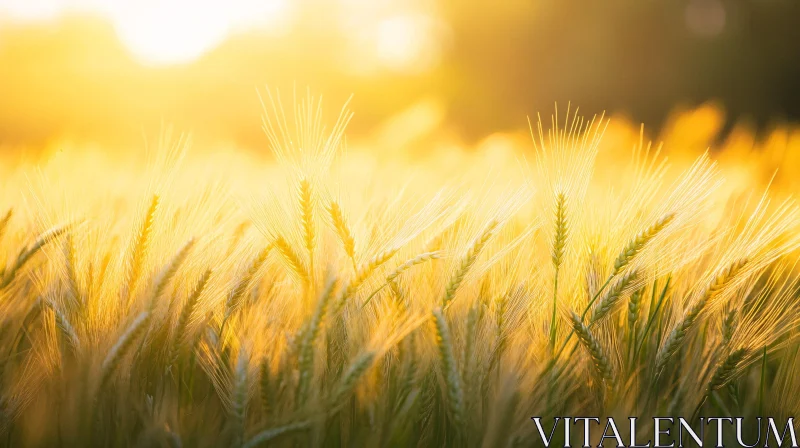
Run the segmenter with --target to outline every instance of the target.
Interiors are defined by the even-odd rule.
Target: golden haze
[[[61,22],[53,40],[24,28],[0,31],[0,59],[17,68],[0,72],[4,92],[0,131],[6,144],[0,160],[0,446],[50,446],[520,446],[538,439],[530,416],[587,415],[656,416],[791,416],[797,414],[800,307],[798,275],[800,128],[782,124],[760,134],[740,123],[727,132],[722,108],[711,103],[675,112],[655,135],[623,115],[582,115],[566,103],[528,123],[472,141],[455,129],[440,95],[416,95],[416,87],[383,91],[379,82],[415,60],[391,36],[415,29],[403,18],[383,23],[385,58],[376,76],[364,78],[368,106],[387,109],[399,97],[411,105],[347,133],[360,99],[340,110],[338,98],[322,100],[304,90],[255,90],[258,67],[280,80],[307,69],[327,81],[321,89],[342,92],[343,78],[311,64],[294,50],[321,40],[309,29],[288,33],[290,45],[267,48],[228,41],[206,50],[202,33],[184,43],[116,40],[108,22],[71,18]],[[201,18],[231,26],[234,15]],[[343,45],[333,40],[318,46],[320,54]],[[191,137],[174,129],[197,128]],[[146,144],[135,139],[144,127]]]
[[[718,164],[701,149],[719,125],[719,113],[711,107],[678,116],[665,140],[690,150],[662,151],[644,141],[638,128],[598,116],[586,120],[570,109],[532,123],[529,136],[495,135],[469,151],[451,143],[426,154],[408,152],[412,142],[383,153],[368,146],[395,141],[416,114],[409,113],[366,142],[345,150],[343,130],[351,115],[343,108],[337,121],[324,120],[319,99],[301,94],[293,104],[281,103],[274,91],[264,90],[264,130],[273,158],[227,149],[188,151],[188,139],[166,131],[152,143],[144,161],[79,147],[55,151],[35,164],[23,161],[4,165],[2,248],[6,262],[2,277],[3,430],[12,444],[50,445],[60,440],[82,445],[119,443],[256,446],[305,440],[314,445],[386,444],[436,446],[498,445],[536,438],[528,416],[564,414],[691,415],[719,402],[730,413],[792,415],[800,388],[792,369],[797,360],[799,208],[788,196],[792,181],[783,181],[776,195],[767,190],[774,161]],[[725,183],[726,172],[747,173]],[[725,143],[734,154],[738,139]]]

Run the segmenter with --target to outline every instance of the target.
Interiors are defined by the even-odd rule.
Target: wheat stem
[[[433,319],[436,331],[436,338],[442,370],[445,380],[448,412],[452,420],[455,427],[460,431],[465,428],[464,405],[464,393],[462,388],[460,375],[459,375],[450,331],[441,309],[437,309],[433,311]]]
[[[303,330],[300,346],[298,352],[299,376],[297,391],[297,402],[302,405],[306,401],[309,387],[314,371],[314,347],[320,331],[321,325],[330,301],[334,294],[337,283],[335,277],[331,276],[328,280],[319,300],[316,308]]]

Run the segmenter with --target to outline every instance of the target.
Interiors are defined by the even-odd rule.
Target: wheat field
[[[681,148],[679,132],[666,136],[663,148],[642,139],[636,126],[625,130],[602,116],[584,118],[573,110],[532,119],[526,146],[509,155],[469,150],[412,159],[387,153],[350,151],[343,135],[351,113],[344,108],[337,120],[324,120],[319,100],[311,97],[291,105],[264,94],[264,129],[270,154],[192,151],[189,138],[165,131],[139,161],[77,149],[40,162],[20,161],[3,167],[0,297],[1,443],[5,446],[437,446],[541,446],[531,416],[792,416],[797,412],[800,306],[796,249],[800,246],[800,210],[791,197],[795,186],[771,172],[776,162],[732,165],[730,153]],[[748,167],[768,173],[741,175]]]

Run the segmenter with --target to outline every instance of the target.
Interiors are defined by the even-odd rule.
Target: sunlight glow
[[[268,29],[288,20],[289,10],[287,0],[256,0],[214,1],[171,0],[165,1],[149,0],[144,2],[125,1],[112,8],[112,17],[120,37],[131,50],[144,61],[151,63],[178,63],[191,61],[218,45],[233,31],[255,26]]]
[[[208,2],[193,2],[189,0],[172,0],[160,5],[155,0],[138,4],[129,3],[116,9],[113,19],[120,39],[142,60],[152,63],[166,63],[189,62],[220,43],[227,36],[229,24],[220,15],[219,5]]]
[[[110,19],[121,40],[138,59],[149,64],[170,64],[191,62],[223,42],[231,33],[254,28],[280,33],[286,30],[291,18],[290,0],[107,0],[0,0],[0,16],[5,15],[14,20],[34,21],[49,20],[64,12],[85,11],[102,14]]]
[[[65,2],[61,0],[0,0],[0,17],[7,16],[15,20],[48,20],[56,17],[63,8]]]
[[[376,75],[385,72],[419,73],[433,68],[440,60],[449,29],[430,5],[424,1],[368,0],[331,0],[322,6],[295,0],[0,0],[0,21],[33,22],[47,21],[71,14],[87,14],[102,17],[110,23],[126,49],[141,63],[153,66],[191,63],[219,46],[234,34],[252,31],[273,36],[280,36],[310,27],[329,26],[343,38],[341,58],[345,71],[366,75]],[[321,24],[306,23],[309,12],[323,19]]]
[[[409,16],[395,16],[379,22],[377,29],[376,43],[378,56],[382,63],[390,68],[399,69],[417,68],[416,66],[427,66],[432,55],[426,54],[426,50],[432,47],[429,27],[424,18]]]

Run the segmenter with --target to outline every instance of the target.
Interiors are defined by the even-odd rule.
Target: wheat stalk
[[[245,426],[248,396],[248,359],[246,350],[242,347],[238,355],[237,364],[235,371],[233,387],[231,394],[231,413],[233,418],[234,436],[234,446],[238,447],[242,445],[244,441]]]
[[[464,407],[464,392],[462,388],[461,381],[455,357],[451,335],[448,326],[441,309],[437,309],[433,311],[433,320],[436,331],[436,338],[442,370],[445,380],[448,412],[454,424],[459,430],[463,429],[465,424]]]
[[[464,346],[464,350],[462,358],[463,362],[463,382],[466,392],[466,397],[473,397],[473,386],[475,381],[474,374],[475,366],[477,363],[475,351],[479,327],[482,316],[483,309],[481,303],[476,303],[469,311],[467,316],[465,341]],[[470,400],[470,404],[475,403]]]
[[[336,277],[331,276],[327,282],[324,290],[318,302],[317,307],[304,328],[298,354],[299,374],[297,393],[297,399],[298,403],[302,404],[306,401],[309,386],[314,369],[314,349],[315,343],[320,332],[320,328],[330,301],[334,294],[337,283]]]
[[[271,398],[270,389],[270,370],[269,361],[266,356],[261,360],[259,375],[259,384],[262,413],[265,419],[269,415],[270,409],[270,402]]]

